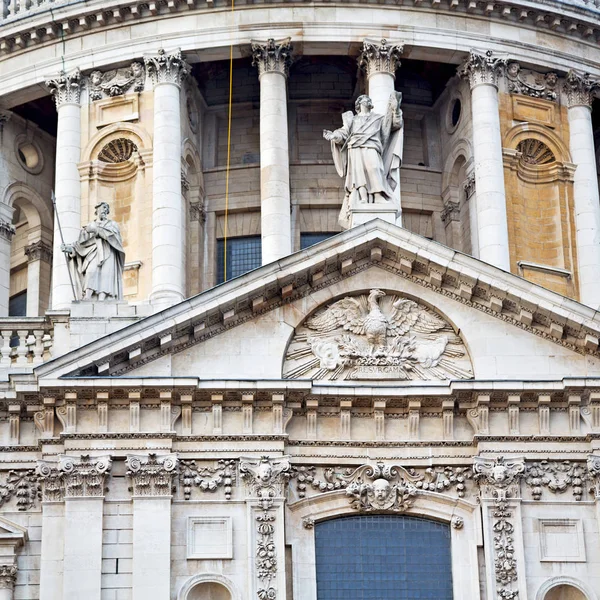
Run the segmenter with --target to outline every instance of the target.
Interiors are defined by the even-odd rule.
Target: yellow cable
[[[228,226],[228,213],[229,191],[230,160],[231,154],[231,140],[232,118],[232,105],[233,83],[233,39],[230,48],[229,81],[228,123],[227,144],[226,182],[225,183],[225,205],[224,228],[224,282],[227,281],[227,248]],[[232,0],[231,12],[233,16],[235,0]],[[232,18],[232,26],[234,25]]]

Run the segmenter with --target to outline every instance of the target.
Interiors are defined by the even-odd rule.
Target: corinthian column
[[[574,200],[580,301],[596,309],[600,306],[600,203],[597,172],[595,162],[595,155],[591,108],[594,92],[600,89],[600,81],[592,81],[588,74],[580,75],[571,70],[567,75],[564,88],[567,97],[571,158],[576,167],[574,178]]]
[[[62,72],[57,76],[46,81],[46,85],[54,97],[58,115],[55,167],[55,187],[56,209],[54,232],[54,256],[52,272],[52,310],[67,309],[74,298],[64,253],[60,249],[61,237],[58,225],[59,219],[65,242],[70,243],[78,238],[81,225],[81,187],[79,171],[77,166],[81,158],[81,119],[80,108],[81,76],[78,69],[69,74]]]
[[[386,114],[390,97],[395,90],[395,74],[400,65],[400,58],[404,48],[403,44],[389,44],[385,38],[380,41],[365,40],[359,60],[359,65],[366,73],[368,85],[368,94],[373,102],[374,112],[382,115]],[[397,210],[395,221],[397,225],[402,226],[401,211],[400,174],[396,171],[394,178],[397,184],[394,194],[394,199]],[[397,154],[402,158],[404,131],[398,138],[398,145]]]
[[[181,139],[180,90],[182,82],[189,72],[189,67],[185,62],[179,50],[169,54],[161,49],[158,55],[144,58],[147,71],[153,82],[154,88],[154,140],[152,222],[152,283],[150,300],[159,310],[184,300],[185,288],[184,257],[184,206],[181,187]]]
[[[281,41],[269,39],[266,43],[252,42],[253,64],[258,67],[260,84],[260,140],[262,264],[267,264],[291,254],[291,224],[287,106],[287,80],[291,58],[291,44],[289,38]]]
[[[0,600],[13,600],[14,585],[16,580],[17,568],[15,565],[0,565]]]
[[[471,91],[474,165],[477,194],[476,201],[479,247],[479,256],[481,260],[508,271],[510,267],[507,219],[498,97],[498,77],[507,63],[505,59],[494,58],[490,50],[484,56],[472,50],[469,58],[458,70],[458,75],[469,80]]]

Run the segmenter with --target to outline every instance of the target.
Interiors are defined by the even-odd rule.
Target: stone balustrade
[[[2,341],[0,348],[0,366],[1,370],[37,366],[50,358],[53,341],[53,333],[51,323],[43,317],[28,318],[24,317],[9,318],[0,319],[0,334]]]

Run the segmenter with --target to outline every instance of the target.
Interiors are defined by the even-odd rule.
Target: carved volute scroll
[[[337,300],[319,309],[297,328],[288,349],[283,371],[286,378],[305,378],[335,380],[426,380],[469,379],[473,373],[468,353],[462,341],[450,325],[431,309],[401,296],[374,289],[366,293]]]

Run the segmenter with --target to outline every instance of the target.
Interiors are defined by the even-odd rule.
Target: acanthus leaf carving
[[[264,456],[259,459],[254,459],[242,458],[240,462],[240,473],[246,484],[248,490],[250,494],[258,499],[260,505],[264,508],[268,508],[272,506],[274,497],[283,497],[286,484],[290,477],[290,465],[288,457],[272,458]]]
[[[144,66],[140,61],[133,61],[129,67],[110,70],[104,73],[98,70],[92,71],[88,78],[89,94],[90,101],[95,101],[107,97],[114,97],[122,95],[126,93],[130,90],[134,92],[142,92],[144,88],[146,76]]]
[[[252,49],[253,65],[257,66],[259,72],[259,76],[265,73],[272,72],[280,73],[287,77],[291,63],[292,46],[290,37],[282,40],[276,40],[270,37],[266,42],[252,41],[251,44]]]
[[[288,348],[284,365],[284,377],[291,378],[308,377],[313,379],[350,380],[415,379],[438,380],[472,377],[472,368],[464,345],[451,326],[432,310],[413,301],[378,289],[373,289],[367,294],[348,296],[319,309],[298,328]]]
[[[600,455],[590,454],[587,459],[587,465],[588,479],[592,484],[590,488],[590,491],[596,498],[598,501],[600,498]]]
[[[498,77],[503,73],[507,63],[506,58],[500,57],[495,57],[491,50],[486,51],[484,55],[476,50],[471,50],[468,59],[458,68],[457,73],[459,76],[468,80],[471,88],[475,87],[482,84],[498,86]]]
[[[578,73],[574,70],[570,70],[565,79],[563,88],[567,98],[567,103],[569,107],[582,106],[590,107],[595,93],[600,90],[600,80],[594,80],[589,73]]]
[[[179,480],[183,488],[184,500],[190,500],[193,488],[197,488],[203,492],[216,492],[218,489],[223,488],[226,500],[231,500],[232,488],[235,483],[235,471],[236,461],[222,459],[217,462],[216,466],[198,466],[195,460],[180,460]]]
[[[154,86],[163,83],[171,83],[180,86],[185,78],[190,74],[190,68],[183,57],[180,49],[170,53],[165,52],[165,50],[161,48],[156,56],[149,56],[144,58],[145,65],[147,73],[152,80]]]
[[[0,589],[13,589],[16,581],[17,571],[17,566],[15,565],[4,564],[0,566]],[[12,593],[10,597],[12,598]]]
[[[112,464],[110,456],[92,457],[88,455],[81,455],[80,457],[66,456],[59,456],[58,465],[58,471],[62,473],[64,485],[64,497],[100,497],[104,495],[105,487],[105,479],[111,468]]]
[[[404,48],[403,44],[389,44],[385,38],[380,41],[364,40],[362,50],[359,59],[359,67],[365,70],[368,77],[374,73],[384,72],[394,76],[400,65],[400,58],[403,52]]]
[[[82,79],[80,69],[76,69],[72,72],[67,74],[65,71],[61,71],[56,77],[49,78],[45,83],[54,98],[57,109],[66,104],[79,104],[81,95]]]
[[[132,480],[132,491],[134,496],[171,496],[173,489],[173,479],[178,471],[178,462],[176,454],[158,455],[154,452],[147,455],[128,455],[126,460],[127,470],[126,475]]]
[[[0,484],[0,506],[4,505],[15,497],[18,511],[25,511],[34,507],[37,501],[41,499],[41,485],[39,475],[32,469],[26,470],[12,470],[8,472],[6,481]]]
[[[56,462],[41,460],[36,464],[36,472],[42,485],[43,500],[49,502],[61,502],[64,498],[64,474],[59,470]]]

